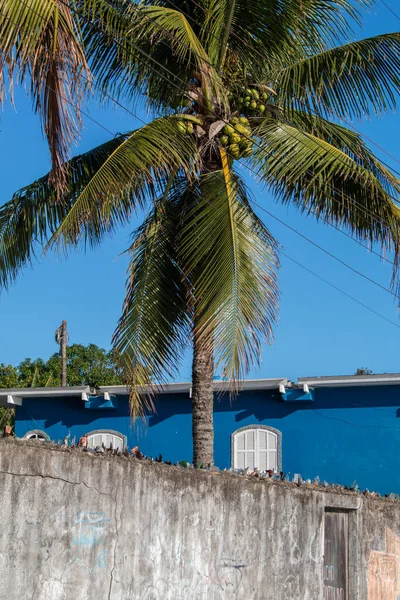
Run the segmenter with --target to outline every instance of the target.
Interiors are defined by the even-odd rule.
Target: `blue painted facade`
[[[273,427],[282,433],[282,467],[284,472],[299,473],[305,478],[313,478],[318,475],[321,479],[350,486],[355,479],[362,489],[366,488],[383,493],[400,493],[400,385],[319,388],[312,391],[313,401],[285,401],[278,389],[241,392],[235,401],[231,402],[228,394],[215,396],[215,463],[221,468],[229,468],[231,464],[231,433],[244,426],[261,424]],[[130,449],[137,445],[144,454],[155,457],[162,454],[164,460],[175,462],[184,459],[192,461],[191,402],[188,393],[160,394],[156,402],[157,414],[148,416],[145,424],[138,422],[131,425],[127,396],[119,396],[108,409],[97,408],[95,401],[89,408],[79,397],[27,398],[21,406],[16,407],[15,433],[19,438],[32,430],[43,430],[54,441],[62,440],[67,434],[78,439],[85,433],[100,429],[111,429],[126,435]]]

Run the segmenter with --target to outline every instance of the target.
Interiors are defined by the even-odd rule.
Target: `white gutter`
[[[250,391],[269,389],[278,389],[280,384],[288,385],[288,380],[285,378],[277,378],[275,379],[258,379],[241,381],[238,387],[239,391],[245,390]],[[156,394],[177,393],[185,393],[190,395],[192,386],[191,382],[178,382],[161,385],[157,383],[151,391]],[[99,390],[101,394],[108,393],[111,395],[125,395],[129,394],[129,387],[118,385],[112,386],[100,386]],[[215,380],[213,383],[213,388],[215,392],[227,391],[231,390],[229,381]],[[151,388],[141,387],[138,392],[144,393],[149,392]]]
[[[314,388],[323,387],[340,387],[363,386],[394,385],[400,385],[400,374],[375,374],[373,375],[362,375],[358,376],[354,375],[350,376],[336,376],[320,377],[310,378],[308,377],[298,378],[298,385],[307,385]]]
[[[86,394],[90,394],[91,390],[89,386],[73,386],[71,387],[58,387],[50,388],[52,387],[38,388],[22,388],[0,389],[0,406],[15,405],[21,405],[24,399],[43,397],[63,397],[67,396],[82,397]]]

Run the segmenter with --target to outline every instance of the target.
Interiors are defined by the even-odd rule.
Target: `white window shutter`
[[[255,467],[261,471],[271,470],[277,471],[278,467],[277,458],[277,434],[267,429],[254,427],[256,428],[247,429],[234,435],[234,468],[248,468],[253,471]]]
[[[110,444],[113,449],[119,450],[123,450],[124,442],[122,437],[116,434],[105,432],[96,432],[98,433],[89,434],[88,439],[88,448],[95,448],[104,444],[105,448],[110,448]]]

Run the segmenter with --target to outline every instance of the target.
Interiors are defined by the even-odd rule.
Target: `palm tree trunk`
[[[193,447],[193,462],[195,467],[214,465],[214,442],[213,409],[214,402],[213,389],[214,361],[213,354],[209,344],[204,345],[200,339],[195,316],[194,321],[193,350],[192,379],[192,425]],[[220,155],[212,151],[204,158],[202,174],[209,173],[221,169]]]
[[[62,367],[62,387],[67,387],[67,358],[66,354],[67,340],[67,323],[63,319],[61,327],[61,338],[60,343],[61,347]]]
[[[212,466],[214,463],[214,441],[213,418],[213,406],[214,402],[213,393],[213,381],[214,363],[212,354],[209,349],[204,347],[196,333],[196,326],[193,341],[192,389],[192,423],[193,445],[193,462],[195,467],[200,467],[202,462],[204,466]]]

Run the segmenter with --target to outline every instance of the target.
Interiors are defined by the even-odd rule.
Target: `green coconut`
[[[228,153],[235,158],[240,158],[240,153],[241,155],[240,149],[238,144],[230,144],[227,148]]]
[[[243,116],[239,118],[239,123],[243,125],[247,125],[249,122],[247,118]]]
[[[223,134],[228,135],[235,133],[235,130],[233,126],[226,124],[222,130]]]
[[[255,89],[253,89],[252,92],[252,96],[257,100],[261,99],[260,98],[258,91]]]
[[[177,127],[179,132],[183,134],[187,132],[187,129],[183,121],[177,121]]]
[[[194,128],[192,123],[188,123],[187,127],[186,128],[187,133],[189,134],[193,134],[194,132]]]
[[[259,104],[258,109],[260,113],[264,113],[264,112],[266,108],[264,104]]]
[[[228,145],[230,140],[229,136],[225,135],[223,135],[220,137],[220,141],[223,146],[227,146]]]
[[[250,104],[250,108],[253,110],[255,110],[257,107],[257,103],[254,99]]]
[[[240,123],[239,123],[235,125],[235,131],[242,135],[248,135],[249,133],[249,129]]]
[[[232,125],[236,125],[235,124],[239,123],[239,119],[238,117],[234,117],[230,120],[230,124]]]
[[[237,133],[233,133],[235,134],[231,134],[229,137],[230,144],[238,144],[241,140],[241,135]]]

